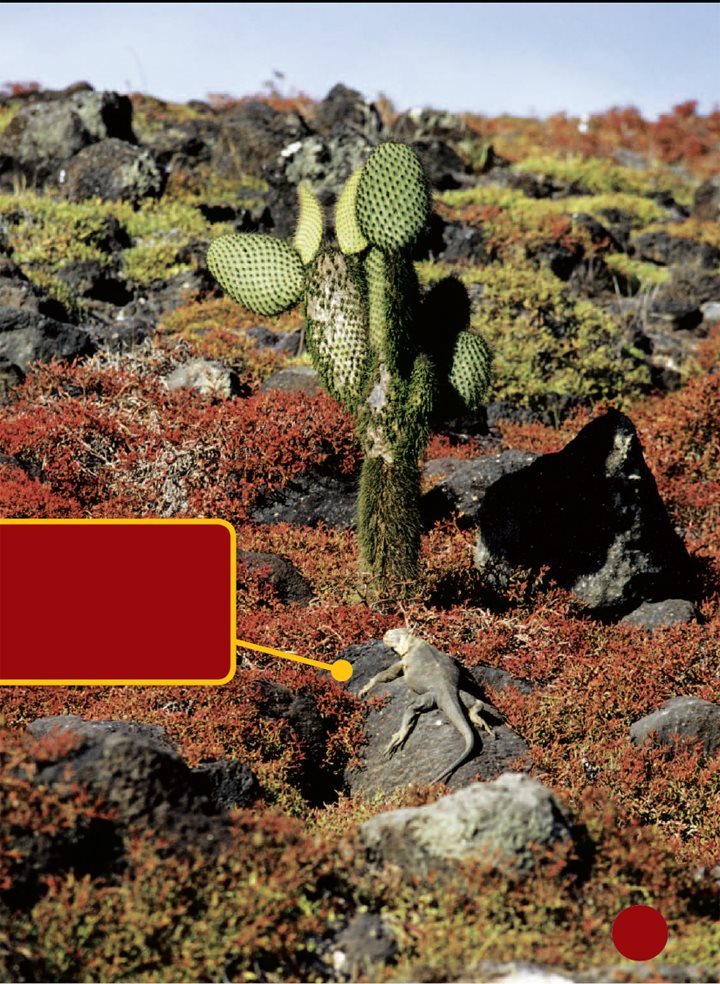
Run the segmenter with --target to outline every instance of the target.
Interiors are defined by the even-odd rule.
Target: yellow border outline
[[[221,679],[138,679],[70,679],[14,679],[5,681],[0,676],[0,687],[11,686],[195,686],[222,685],[229,682],[235,675],[237,666],[236,646],[236,532],[231,523],[218,519],[10,519],[0,518],[0,526],[43,525],[188,525],[196,526],[203,525],[223,526],[230,534],[230,672]]]

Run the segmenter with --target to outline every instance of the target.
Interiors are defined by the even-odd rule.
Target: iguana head
[[[413,635],[406,627],[388,630],[383,637],[384,644],[395,651],[398,655],[403,656],[409,651]]]

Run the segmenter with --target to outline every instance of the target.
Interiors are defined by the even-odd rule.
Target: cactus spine
[[[358,503],[358,534],[363,568],[375,578],[377,590],[397,592],[416,578],[420,539],[420,462],[432,422],[479,407],[490,379],[490,356],[483,339],[467,330],[467,294],[459,283],[448,277],[422,300],[411,256],[413,247],[426,225],[431,211],[430,190],[419,160],[409,146],[387,142],[374,149],[365,164],[349,178],[338,199],[335,215],[336,247],[322,247],[322,210],[309,188],[301,185],[298,225],[292,245],[257,233],[225,236],[212,243],[208,255],[209,268],[222,287],[239,302],[259,314],[277,314],[304,298],[307,349],[327,390],[356,417],[358,437],[364,453]],[[440,314],[445,324],[431,324]],[[465,303],[456,303],[459,290]]]

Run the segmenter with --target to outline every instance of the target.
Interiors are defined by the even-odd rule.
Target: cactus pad
[[[356,210],[357,194],[357,189],[362,173],[362,168],[358,168],[350,177],[345,184],[337,201],[335,215],[335,224],[337,240],[342,252],[349,255],[363,251],[368,245],[367,239],[363,236],[358,223]]]
[[[368,356],[366,303],[361,264],[356,258],[345,256],[337,250],[328,250],[318,256],[308,276],[306,299],[306,343],[313,362],[330,393],[351,409],[355,409],[361,397],[366,377]]]
[[[466,331],[460,331],[455,342],[449,379],[450,384],[471,412],[476,412],[480,407],[490,382],[491,374],[491,357],[487,345],[480,336]]]
[[[293,242],[305,266],[311,262],[319,250],[322,240],[324,224],[324,219],[322,207],[317,197],[306,183],[301,183],[298,188],[299,212],[297,226]]]
[[[267,235],[252,233],[224,235],[212,242],[207,255],[208,268],[215,278],[231,297],[255,313],[261,315],[274,315],[290,308],[301,298],[304,282],[304,271],[300,254],[292,245]]]
[[[428,183],[419,160],[414,152],[406,145],[386,142],[374,149],[361,171],[357,191],[357,215],[360,229],[369,242],[384,250],[394,251],[407,248],[413,244],[423,230],[430,216],[431,205]]]

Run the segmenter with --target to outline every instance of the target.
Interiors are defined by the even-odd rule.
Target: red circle
[[[668,938],[668,929],[666,921],[659,911],[649,906],[637,905],[626,908],[618,915],[613,924],[612,931],[613,943],[622,956],[635,961],[649,960],[657,956],[665,948]]]

